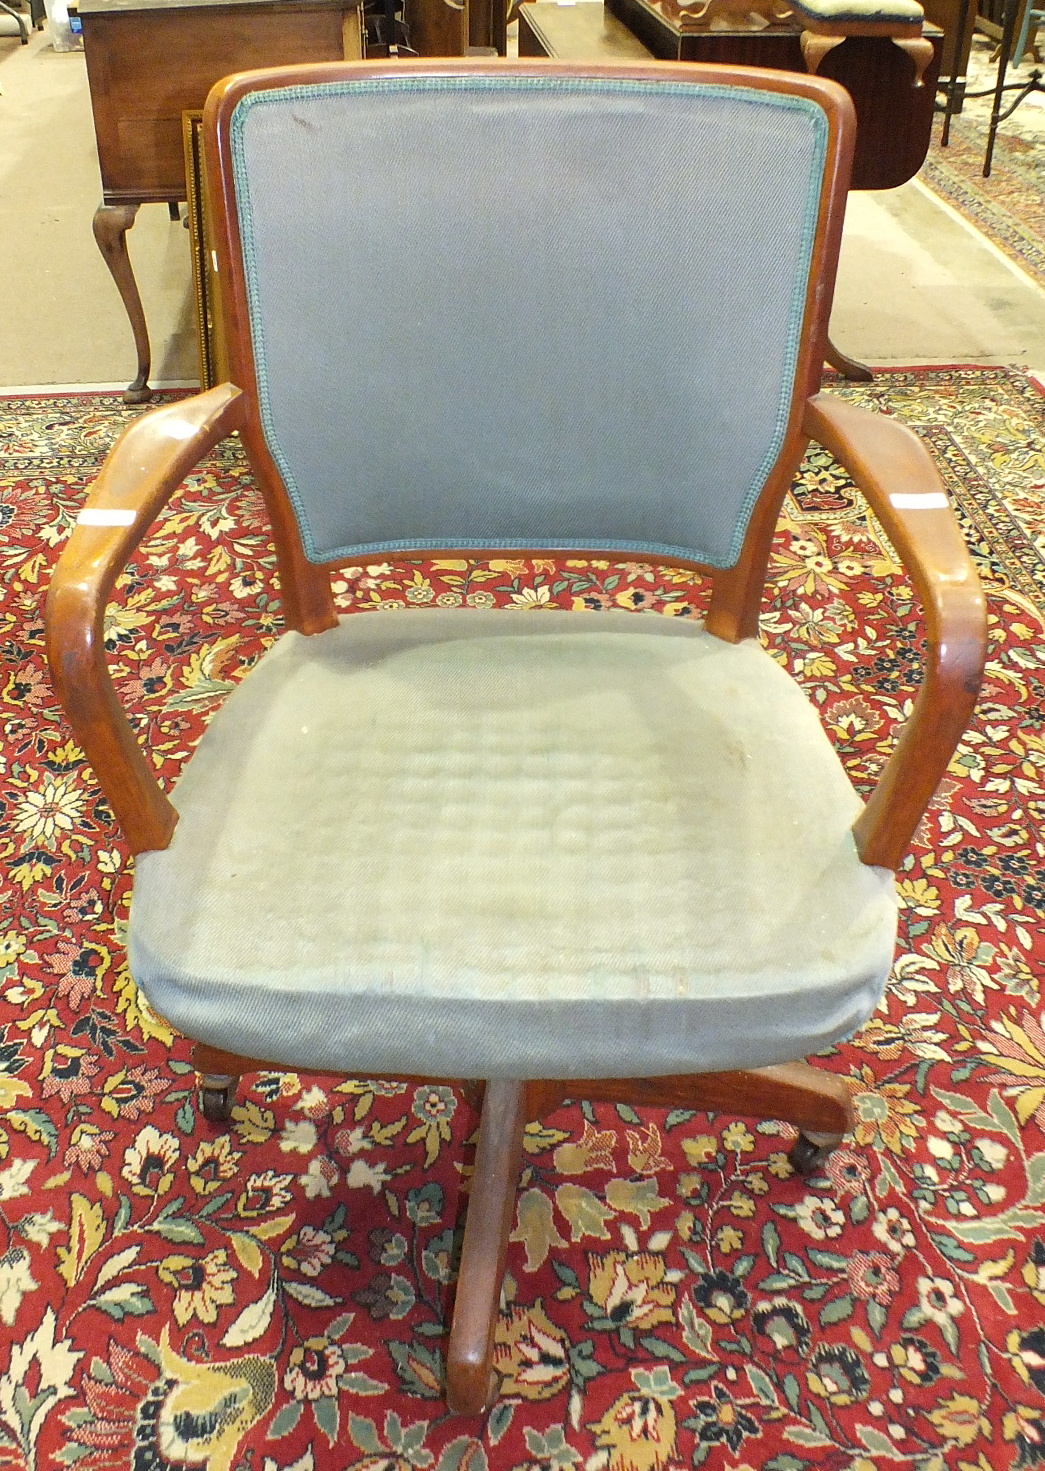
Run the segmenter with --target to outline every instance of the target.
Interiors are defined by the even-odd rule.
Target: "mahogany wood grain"
[[[976,26],[978,6],[972,3],[965,7],[965,24],[962,36],[958,37],[962,6],[959,0],[923,0],[923,6],[928,21],[942,29],[944,36],[940,66],[940,78],[964,77],[967,71],[969,54]]]
[[[195,398],[158,409],[133,422],[118,440],[93,486],[84,510],[128,524],[77,524],[53,574],[46,609],[47,649],[52,681],[79,744],[87,756],[133,853],[167,846],[178,816],[157,782],[117,698],[107,666],[104,644],[104,617],[107,600],[118,577],[172,493],[207,450],[243,424],[245,403],[240,391],[227,383]]]
[[[851,1131],[855,1122],[851,1094],[843,1078],[800,1061],[757,1068],[659,1078],[610,1078],[530,1082],[527,1089],[527,1111],[530,1118],[543,1118],[568,1099],[614,1103],[630,1103],[639,1107],[681,1108],[710,1113],[720,1112],[763,1120],[775,1120],[793,1124],[804,1132],[841,1135]]]
[[[653,58],[650,49],[603,4],[584,0],[572,6],[562,6],[551,0],[528,0],[519,7],[518,53],[520,57],[548,56],[566,60],[605,60],[627,58]]]
[[[850,381],[869,382],[873,380],[872,370],[865,364],[850,357],[840,350],[834,342],[829,337],[825,354],[825,361],[843,377]]]
[[[123,393],[123,400],[128,403],[148,402],[152,395],[148,385],[151,363],[151,353],[146,318],[127,248],[126,235],[135,222],[139,206],[135,204],[101,204],[93,216],[93,234],[116,285],[131,325],[137,357],[136,377]]]
[[[527,1085],[522,1081],[498,1080],[486,1083],[475,1163],[465,1223],[463,1246],[447,1356],[447,1404],[453,1412],[477,1416],[487,1407],[496,1389],[493,1380],[494,1340],[509,1237],[514,1216],[527,1114]]]
[[[185,200],[182,112],[202,109],[211,86],[226,74],[267,65],[344,59],[346,39],[345,20],[357,11],[353,0],[224,0],[220,3],[192,0],[80,0],[79,6],[104,197],[106,204]]]
[[[492,48],[501,56],[507,55],[508,0],[466,0],[468,16],[468,48]]]
[[[470,43],[469,8],[466,0],[426,0],[426,3],[414,6],[410,26],[410,38],[413,49],[423,56],[464,57]]]
[[[173,207],[187,197],[182,131],[182,113],[201,110],[210,86],[223,75],[244,68],[277,63],[359,57],[362,45],[358,0],[151,0],[80,0],[79,6],[103,194],[94,223],[95,236],[127,311],[137,353],[137,374],[123,396],[131,404],[152,398],[148,383],[151,356],[146,319],[125,243],[139,204],[164,201]]]
[[[936,466],[916,434],[898,421],[821,393],[806,406],[805,427],[810,436],[830,450],[861,490],[903,562],[922,601],[926,626],[926,666],[923,685],[907,724],[854,830],[861,858],[867,863],[897,868],[971,718],[983,674],[987,643],[986,605],[983,591]]]
[[[720,1112],[791,1123],[804,1132],[848,1133],[855,1124],[849,1089],[842,1078],[800,1061],[757,1068],[665,1077],[534,1080],[526,1081],[525,1121],[541,1120],[568,1100],[632,1104],[666,1109],[687,1108],[700,1112]],[[237,1078],[251,1072],[293,1072],[302,1076],[330,1076],[315,1069],[244,1057],[197,1041],[193,1046],[193,1063],[198,1073]],[[490,1086],[477,1080],[399,1074],[374,1077],[377,1082],[437,1083],[460,1089],[474,1102],[476,1089]]]

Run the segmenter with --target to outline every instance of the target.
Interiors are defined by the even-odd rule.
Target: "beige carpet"
[[[91,218],[101,192],[83,53],[55,53],[44,30],[25,48],[13,37],[0,36],[0,253],[19,286],[6,292],[0,320],[0,385],[126,383],[134,372],[134,351],[123,307],[92,239]],[[893,192],[851,195],[832,336],[843,350],[872,364],[983,363],[1018,364],[1045,370],[1045,296],[959,218],[916,182]],[[197,372],[186,230],[169,220],[165,205],[143,206],[129,240],[153,342],[153,382],[194,380]]]
[[[125,312],[92,237],[91,220],[102,194],[83,52],[56,54],[44,29],[25,48],[13,36],[0,39],[0,257],[15,274],[20,289],[5,291],[0,321],[0,384],[127,382],[134,372],[134,351]],[[153,340],[154,376],[159,379],[194,379],[198,372],[192,311],[189,248],[186,229],[169,220],[166,205],[144,206],[128,239]]]

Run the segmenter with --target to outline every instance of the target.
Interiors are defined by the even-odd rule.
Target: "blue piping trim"
[[[509,90],[542,93],[648,96],[694,96],[692,85],[617,79],[506,76],[454,77],[437,76],[350,80],[326,85],[298,85],[249,94],[236,105],[230,123],[230,135],[260,408],[264,432],[296,513],[307,559],[318,564],[345,559],[352,555],[437,548],[504,548],[504,540],[462,540],[454,538],[368,543],[337,547],[319,547],[315,542],[304,501],[279,438],[270,409],[264,335],[257,285],[252,209],[243,138],[247,121],[254,109],[308,100],[401,93],[485,93]],[[631,542],[599,542],[600,549],[687,558],[719,569],[735,565],[740,555],[751,514],[783,446],[793,398],[793,384],[801,335],[829,129],[826,113],[811,100],[742,88],[706,86],[698,94],[760,107],[772,106],[804,114],[813,125],[813,145],[808,176],[806,209],[801,239],[800,264],[791,298],[790,326],[783,364],[783,384],[769,447],[741,502],[728,558],[715,558],[700,549]],[[541,548],[569,551],[590,549],[592,542],[541,541]]]

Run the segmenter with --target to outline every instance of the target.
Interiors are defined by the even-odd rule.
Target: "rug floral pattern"
[[[968,98],[961,113],[952,118],[948,147],[941,147],[942,127],[936,129],[929,153],[919,177],[1035,280],[1045,287],[1045,110],[1041,109],[1042,94],[1038,91],[1023,101],[998,129],[990,176],[985,179],[983,173],[997,67],[994,42],[978,34],[974,38],[970,59],[969,90],[988,95]],[[1018,88],[1026,83],[1033,67],[1026,62],[1019,69],[1008,68],[1007,83]],[[1016,93],[1006,92],[1004,106],[1013,105]]]
[[[3,763],[0,767],[0,1466],[279,1471],[663,1471],[700,1466],[768,1471],[980,1471],[1045,1465],[1045,1036],[1038,980],[1044,960],[1045,402],[1030,381],[1002,369],[891,373],[846,394],[917,425],[937,455],[989,589],[992,657],[981,708],[900,877],[904,906],[895,974],[883,1008],[857,1037],[824,1059],[853,1089],[858,1130],[819,1176],[796,1178],[785,1158],[793,1130],[731,1118],[571,1104],[530,1129],[497,1347],[500,1398],[483,1420],[449,1418],[440,1396],[447,1301],[476,1115],[465,1095],[449,1088],[269,1074],[245,1077],[229,1126],[202,1120],[187,1051],[147,1009],[126,972],[122,944],[131,866],[107,808],[55,705],[43,663],[41,608],[49,573],[103,453],[129,414],[114,397],[5,400],[0,406]],[[210,712],[280,627],[261,505],[233,443],[186,483],[128,573],[105,624],[117,684],[166,781],[176,773]],[[776,542],[764,634],[816,701],[858,787],[871,782],[916,686],[920,662],[919,613],[892,550],[855,492],[822,452],[807,457]],[[590,560],[372,564],[336,583],[343,607],[359,614],[380,605],[498,606],[531,617],[548,605],[694,617],[701,597],[687,576]]]

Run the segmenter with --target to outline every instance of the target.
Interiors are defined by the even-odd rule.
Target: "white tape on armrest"
[[[80,512],[77,518],[77,524],[87,526],[116,527],[133,525],[137,517],[137,513],[134,509],[126,508],[97,508],[85,507]]]
[[[942,492],[925,492],[923,493],[903,493],[891,494],[889,498],[892,506],[899,510],[919,510],[946,509],[950,503],[946,494]]]

